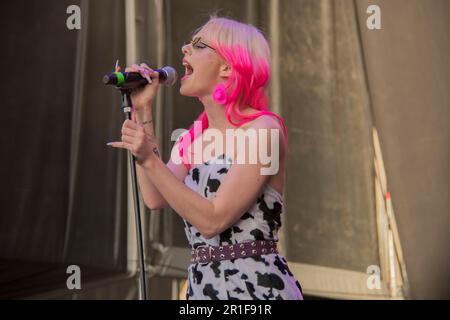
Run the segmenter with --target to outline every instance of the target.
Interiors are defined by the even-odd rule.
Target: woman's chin
[[[189,96],[187,92],[186,92],[187,90],[182,87],[184,86],[181,86],[179,91],[182,96]]]
[[[188,89],[187,89],[185,85],[182,84],[179,91],[182,96],[193,97],[197,96],[196,95]]]

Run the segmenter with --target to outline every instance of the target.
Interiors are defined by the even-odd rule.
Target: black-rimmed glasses
[[[191,44],[196,49],[202,49],[209,48],[215,51],[216,50],[212,47],[201,41],[201,37],[197,37],[192,40],[183,42],[183,46],[185,46]]]

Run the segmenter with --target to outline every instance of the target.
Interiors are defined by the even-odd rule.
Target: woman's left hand
[[[124,122],[121,130],[122,134],[121,141],[111,142],[107,144],[113,147],[118,148],[128,149],[136,158],[136,162],[140,165],[144,167],[148,165],[152,160],[155,156],[159,157],[158,147],[157,142],[155,137],[150,135],[145,132],[143,127],[135,122],[127,119]]]

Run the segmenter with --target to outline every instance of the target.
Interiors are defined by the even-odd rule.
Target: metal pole
[[[132,187],[133,198],[135,215],[136,227],[138,250],[138,257],[140,268],[140,287],[139,294],[140,300],[147,300],[147,293],[146,276],[144,254],[144,249],[142,233],[142,223],[141,221],[139,200],[136,170],[135,156],[128,150],[128,158],[131,171]],[[125,118],[131,120],[131,114],[132,108],[130,94],[127,90],[121,90],[121,106],[125,115]]]

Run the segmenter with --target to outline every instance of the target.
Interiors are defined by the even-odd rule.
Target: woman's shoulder
[[[245,124],[246,125],[242,127],[245,131],[249,130],[253,130],[257,131],[256,136],[258,140],[262,137],[265,137],[263,141],[267,144],[269,148],[272,144],[274,138],[279,148],[284,149],[284,144],[280,142],[283,141],[283,137],[285,133],[283,126],[276,114],[263,114]],[[274,136],[274,131],[275,129],[278,134]]]
[[[244,128],[255,128],[255,129],[259,128],[264,129],[264,128],[269,129],[280,129],[283,127],[282,126],[279,119],[277,114],[271,112],[269,115],[269,113],[265,113],[256,117],[256,118],[251,120],[243,125]],[[254,111],[248,114],[249,115],[256,115],[262,111],[257,110],[259,111]]]

